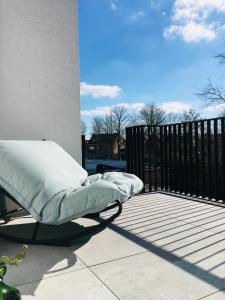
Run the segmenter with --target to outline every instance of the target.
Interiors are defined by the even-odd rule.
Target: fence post
[[[164,166],[164,159],[163,154],[164,156],[164,151],[163,151],[164,149],[163,128],[164,127],[160,126],[160,176],[161,178],[160,189],[163,190],[165,186],[165,180],[164,182],[165,177]]]
[[[222,151],[221,149],[222,155],[222,191],[221,195],[222,193],[222,199],[224,203],[225,201],[225,118],[222,118],[221,121],[221,127],[222,143]]]
[[[145,140],[144,126],[141,127],[141,131],[140,133],[141,135],[140,140],[141,156],[141,178],[144,184],[143,190],[141,191],[145,192],[145,186],[146,182],[145,177],[145,142],[144,144]]]
[[[81,136],[82,142],[82,167],[85,168],[85,161],[86,147],[85,139],[85,135],[83,135]]]
[[[215,120],[214,121],[214,154],[215,170],[215,186],[214,184],[215,190],[215,195],[214,195],[216,200],[218,200],[218,184],[219,178],[218,173],[219,169],[218,171],[219,162],[218,159],[219,155],[218,146],[218,119],[217,119]]]
[[[131,136],[130,131],[131,133],[131,128],[126,128],[126,154],[127,168],[127,172],[131,173],[132,172],[131,167],[131,149],[130,145],[131,141]]]

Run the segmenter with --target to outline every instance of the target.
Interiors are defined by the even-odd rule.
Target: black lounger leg
[[[37,234],[40,227],[40,223],[38,222],[36,222],[34,230],[32,237],[32,239],[33,243],[36,239]]]
[[[96,213],[88,214],[84,216],[82,217],[84,218],[89,218],[93,219],[101,217],[100,216],[100,212]]]
[[[5,239],[19,243],[27,244],[40,245],[62,246],[69,246],[71,242],[72,241],[80,238],[86,235],[92,235],[99,232],[100,231],[105,228],[108,224],[112,222],[121,214],[122,210],[122,204],[120,201],[116,201],[116,203],[105,208],[102,212],[104,212],[113,209],[117,207],[118,211],[111,216],[109,218],[102,221],[99,224],[90,226],[79,232],[63,237],[52,239],[37,239],[38,232],[40,228],[41,223],[37,222],[36,222],[33,233],[31,239],[22,238],[14,236],[12,236],[0,231],[0,237]],[[1,228],[1,223],[0,226]]]

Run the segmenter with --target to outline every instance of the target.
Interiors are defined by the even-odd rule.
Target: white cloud
[[[142,11],[138,11],[136,12],[135,12],[132,14],[131,15],[129,18],[130,21],[134,22],[144,17],[145,17],[145,13]]]
[[[122,106],[127,108],[128,109],[135,110],[139,110],[143,108],[145,104],[142,102],[138,102],[134,103],[120,103],[113,106],[114,107]]]
[[[124,102],[125,103],[121,103],[109,106],[103,106],[88,110],[82,110],[81,113],[82,116],[90,117],[95,116],[103,116],[111,113],[111,110],[115,107],[123,106],[124,107],[131,111],[138,111],[142,109],[145,105],[145,103],[141,102],[130,103]],[[160,108],[164,110],[167,113],[180,113],[188,110],[194,108],[190,104],[182,102],[176,101],[168,101],[170,102],[165,102],[160,105]]]
[[[164,36],[167,38],[173,38],[180,37],[186,42],[198,42],[202,40],[208,41],[212,41],[216,38],[218,34],[218,30],[224,28],[224,23],[223,25],[218,22],[212,21],[213,13],[225,14],[225,0],[175,0],[173,7],[173,14],[171,20],[171,25],[164,29]]]
[[[165,102],[160,105],[160,108],[166,112],[167,113],[181,113],[181,112],[189,110],[193,108],[192,105],[183,102],[175,101],[168,101],[170,102]]]
[[[119,96],[122,92],[122,89],[119,87],[115,85],[95,85],[89,84],[85,82],[81,82],[80,87],[80,92],[81,96],[91,96],[95,98],[100,98],[104,97],[115,98]]]
[[[95,109],[86,110],[82,110],[81,113],[82,116],[102,116],[110,114],[111,110],[115,107],[123,106],[127,108],[129,110],[140,110],[146,104],[139,102],[135,103],[120,103],[115,105],[109,106],[96,107]]]
[[[204,110],[210,112],[216,112],[225,110],[225,104],[223,103],[224,104],[212,105],[211,105],[205,108]]]
[[[170,27],[166,28],[164,32],[164,36],[167,38],[172,38],[179,37],[179,36],[184,40],[189,43],[194,42],[198,42],[202,40],[209,41],[213,41],[216,37],[216,32],[212,27],[211,25],[199,24],[198,24],[194,22],[190,22],[184,25],[171,25]]]
[[[111,9],[115,11],[118,9],[117,6],[113,0],[110,0],[108,1]]]
[[[101,116],[105,115],[110,114],[111,108],[112,107],[106,106],[104,107],[96,107],[95,109],[87,110],[82,110],[81,112],[81,116]]]
[[[213,11],[220,12],[225,12],[225,1],[223,0],[176,0],[174,3],[173,11],[174,10],[173,20],[177,21],[178,20],[188,19],[189,20],[197,20],[201,21],[207,18]]]

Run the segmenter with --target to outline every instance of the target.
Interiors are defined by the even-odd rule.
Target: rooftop
[[[125,204],[123,212],[117,220],[103,231],[94,236],[77,241],[70,248],[60,247],[31,246],[28,255],[19,268],[9,268],[5,282],[17,286],[22,293],[25,300],[36,299],[44,300],[48,294],[48,300],[62,299],[66,300],[79,299],[105,300],[112,299],[186,299],[225,299],[225,208],[160,193],[149,193],[134,197]],[[21,246],[1,240],[0,255],[6,254],[13,255]],[[96,221],[85,219],[79,219],[80,225],[89,225]]]

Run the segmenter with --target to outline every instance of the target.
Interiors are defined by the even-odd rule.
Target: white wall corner
[[[79,49],[78,42],[78,19],[77,0],[37,0],[33,1],[27,0],[0,0],[0,118],[0,139],[48,139],[57,142],[77,160],[81,163],[80,107]]]

